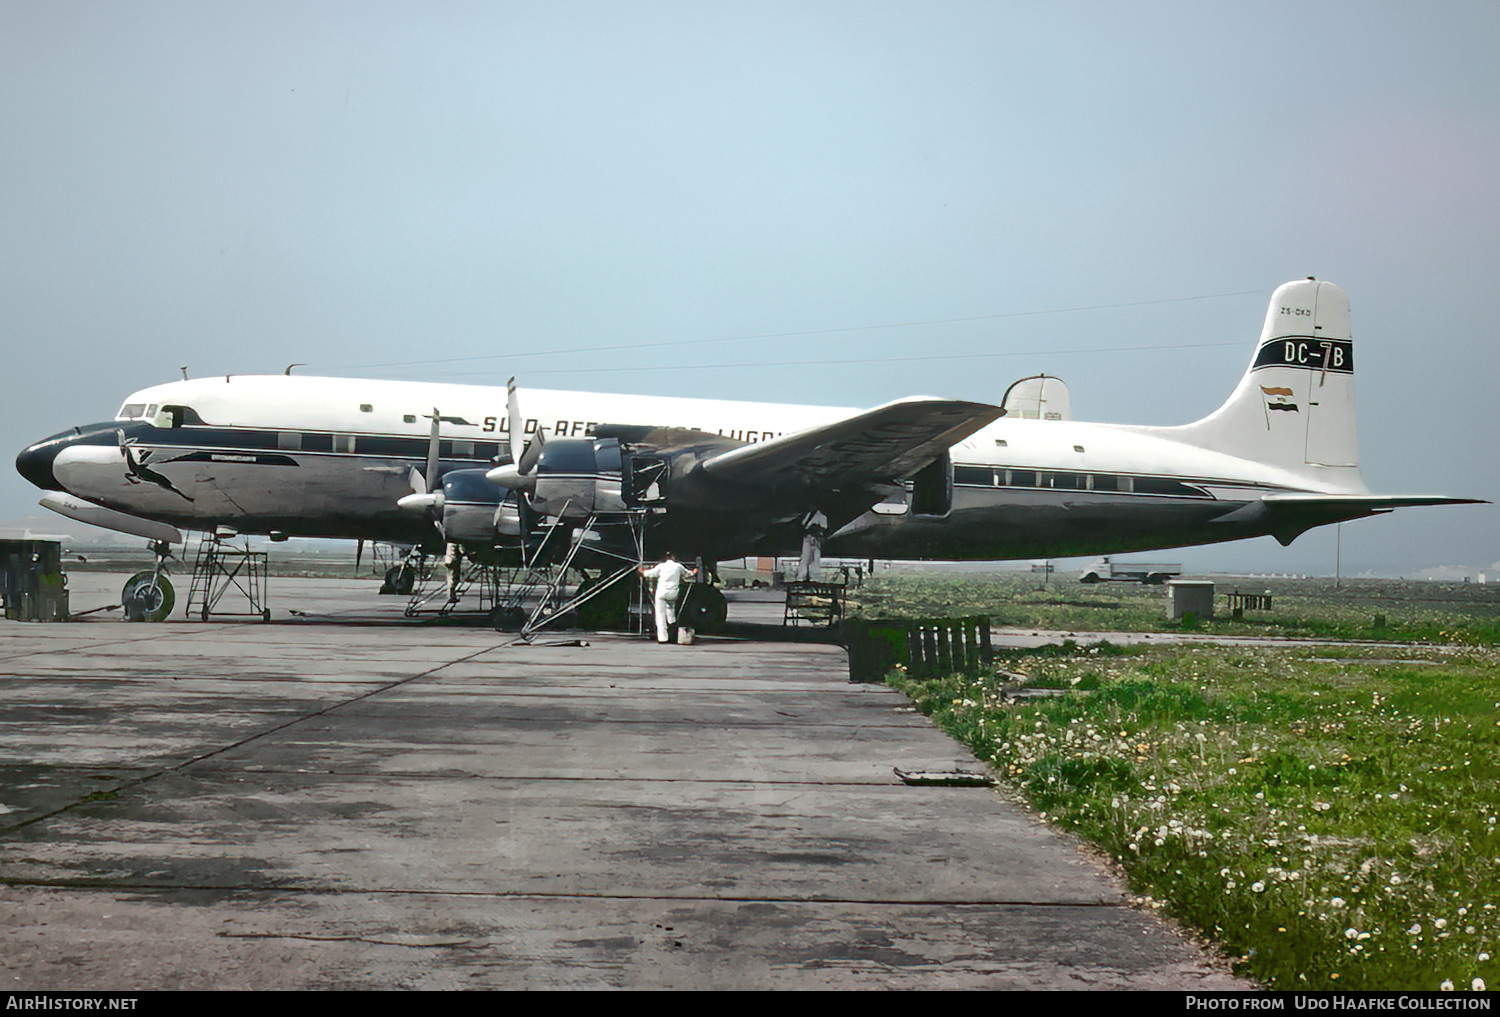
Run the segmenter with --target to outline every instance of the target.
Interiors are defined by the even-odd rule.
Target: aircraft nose
[[[16,468],[23,477],[35,486],[43,490],[62,491],[62,486],[57,480],[53,472],[53,463],[62,444],[52,439],[30,445],[18,454],[16,461]]]

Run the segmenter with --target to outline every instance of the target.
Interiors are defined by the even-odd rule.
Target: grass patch
[[[1001,573],[979,576],[923,575],[881,575],[850,592],[849,613],[871,617],[942,617],[988,614],[996,626],[1068,631],[1195,632],[1224,635],[1348,639],[1471,645],[1500,645],[1500,585],[1388,580],[1345,580],[1337,585],[1332,579],[1264,580],[1217,580],[1217,616],[1173,622],[1166,618],[1166,589],[1132,584],[1084,585],[1060,576],[1044,585],[1025,573]],[[1229,618],[1223,595],[1235,591],[1272,594],[1273,611],[1251,612],[1242,620]]]
[[[1330,657],[1324,648],[1078,647],[1007,652],[997,664],[1006,673],[917,683],[891,677],[919,709],[967,744],[1053,821],[1110,852],[1144,903],[1164,910],[1219,942],[1244,975],[1275,989],[1437,990],[1445,980],[1461,988],[1500,980],[1495,956],[1500,934],[1500,652],[1493,650],[1383,650],[1382,658]],[[1018,675],[1027,686],[1071,690],[1061,696],[1013,697]]]

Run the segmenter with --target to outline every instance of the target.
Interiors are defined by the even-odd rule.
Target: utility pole
[[[1341,549],[1342,523],[1337,523],[1336,528],[1336,588],[1341,588]]]

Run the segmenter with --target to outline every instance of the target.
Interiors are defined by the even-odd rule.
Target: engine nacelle
[[[455,542],[487,545],[495,543],[497,536],[514,536],[519,533],[519,511],[514,493],[498,487],[486,479],[484,469],[452,470],[442,476],[442,508],[439,523],[444,539]]]
[[[559,516],[566,519],[585,519],[595,512],[608,513],[625,511],[626,506],[622,496],[622,456],[619,441],[615,439],[558,439],[546,443],[533,470],[534,483],[528,495],[531,510],[540,516]]]

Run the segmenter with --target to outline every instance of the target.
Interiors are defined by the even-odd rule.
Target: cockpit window
[[[118,414],[116,419],[124,419],[129,420],[140,419],[145,413],[146,405],[138,403],[128,403],[123,406]]]

